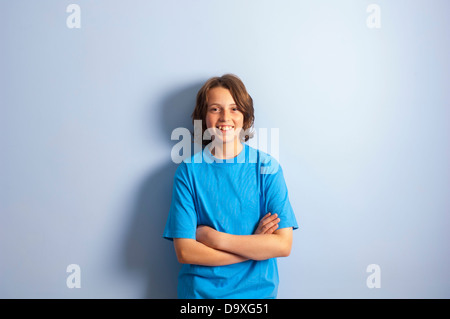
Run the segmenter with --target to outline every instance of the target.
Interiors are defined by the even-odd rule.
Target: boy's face
[[[216,87],[209,90],[207,94],[207,102],[206,125],[208,129],[213,129],[214,135],[224,143],[231,143],[239,141],[239,131],[243,128],[244,116],[239,110],[231,94],[228,89],[220,87]]]

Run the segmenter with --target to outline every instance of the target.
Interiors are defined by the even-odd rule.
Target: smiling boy
[[[233,75],[228,74],[209,79],[198,92],[196,106],[192,115],[193,121],[202,119],[202,136],[210,136],[212,141],[203,140],[204,150],[195,154],[189,159],[182,162],[175,173],[172,201],[166,226],[163,237],[173,240],[177,258],[183,265],[179,275],[178,290],[178,298],[276,298],[278,287],[278,273],[276,257],[285,257],[290,254],[292,243],[293,229],[298,228],[294,213],[290,204],[282,170],[278,162],[268,154],[253,148],[245,143],[252,135],[248,133],[254,122],[253,102],[241,80]],[[269,167],[275,167],[271,174],[260,173]]]

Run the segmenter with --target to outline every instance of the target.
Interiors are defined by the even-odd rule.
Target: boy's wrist
[[[229,251],[233,235],[223,232],[216,231],[214,242],[215,247],[213,248],[225,251]]]
[[[199,226],[197,229],[197,240],[210,247],[216,249],[220,249],[220,244],[223,240],[221,234],[225,234],[218,231],[211,227],[207,226]]]

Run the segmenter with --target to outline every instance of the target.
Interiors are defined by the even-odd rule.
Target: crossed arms
[[[219,266],[232,264],[242,262],[250,259],[255,260],[263,260],[276,257],[285,257],[290,254],[292,243],[292,227],[287,228],[277,229],[280,220],[276,214],[267,213],[261,220],[254,234],[250,235],[233,235],[218,231],[208,226],[198,226],[196,234],[196,240],[184,238],[174,238],[174,244],[177,257],[180,263],[193,264],[208,266]]]

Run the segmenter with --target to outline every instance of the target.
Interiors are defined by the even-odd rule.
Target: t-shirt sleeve
[[[194,202],[193,192],[186,163],[181,162],[176,171],[174,178],[172,197],[169,213],[165,228],[163,233],[163,237],[170,240],[174,238],[185,238],[194,239],[196,238],[197,218]]]
[[[271,159],[268,165],[274,169],[268,170],[262,175],[264,181],[265,213],[271,212],[273,214],[277,214],[280,219],[279,228],[284,228],[291,227],[296,230],[298,227],[297,221],[292,207],[289,200],[288,191],[285,181],[282,168],[274,158]]]

